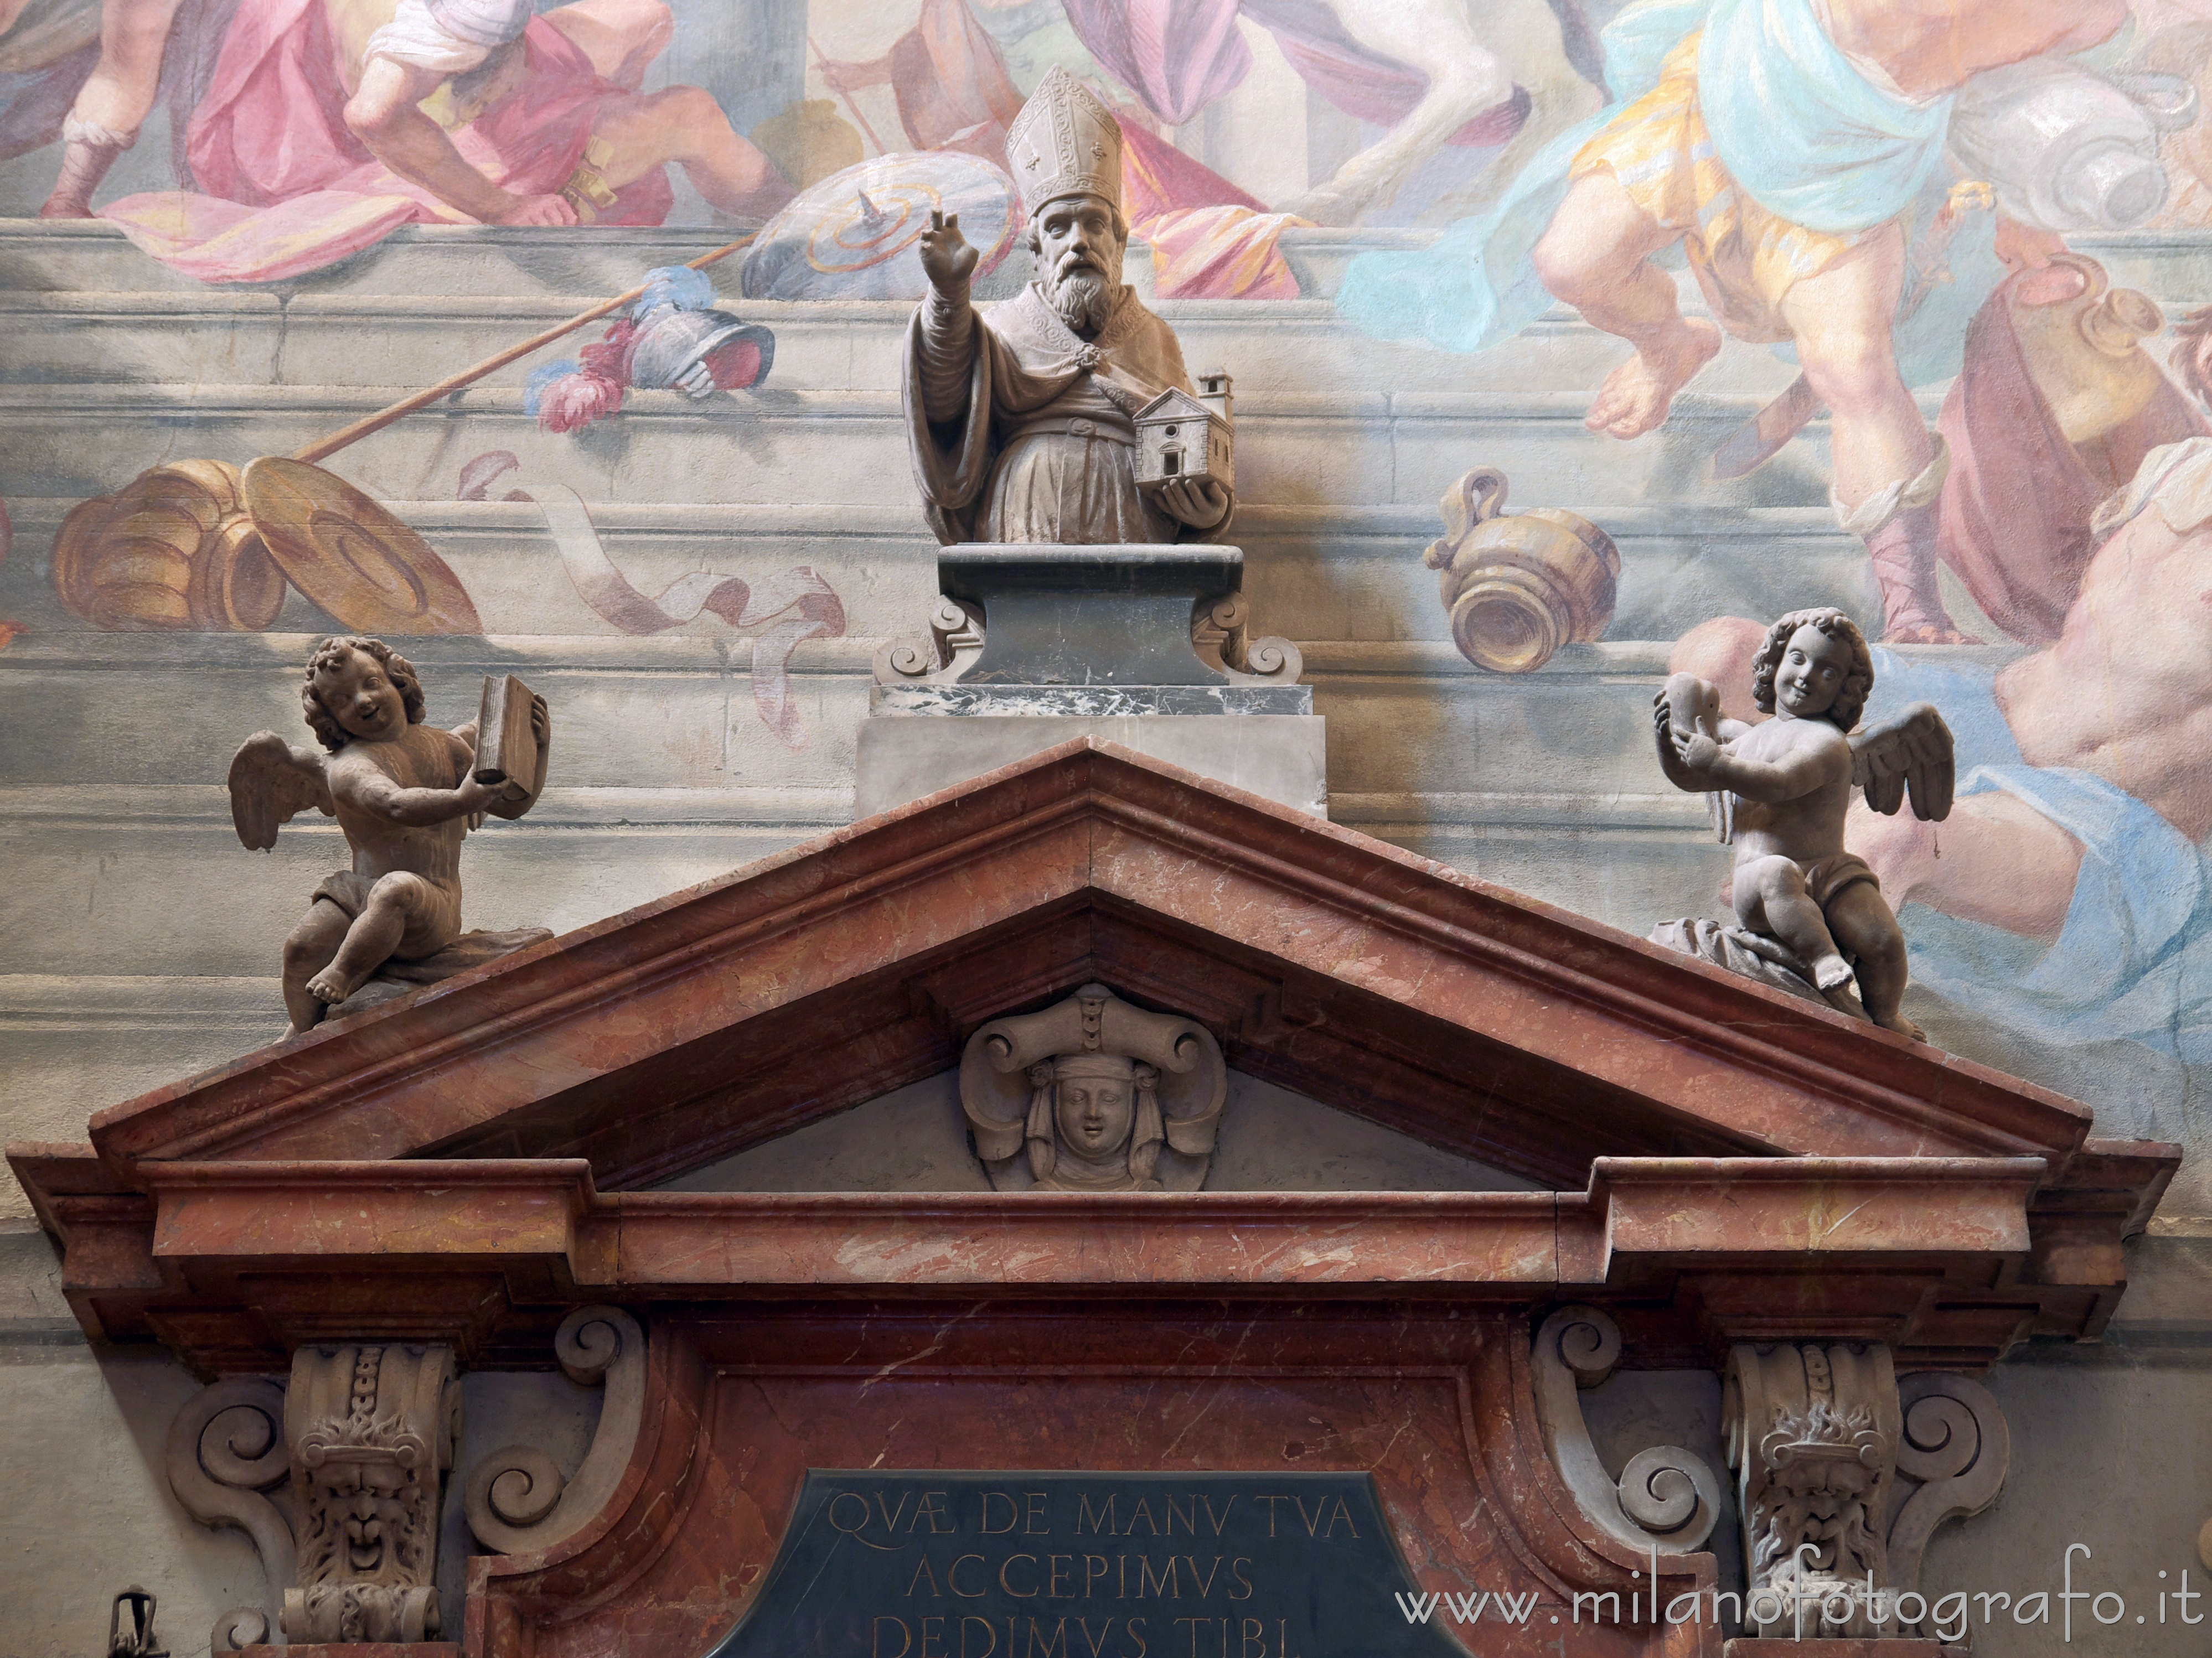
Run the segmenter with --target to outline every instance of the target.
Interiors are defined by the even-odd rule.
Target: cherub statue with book
[[[1832,1004],[1919,1040],[1925,1034],[1900,1011],[1908,975],[1905,939],[1872,868],[1845,848],[1843,832],[1853,789],[1861,788],[1873,810],[1893,815],[1909,795],[1916,816],[1934,822],[1948,816],[1955,785],[1953,736],[1933,706],[1917,702],[1873,726],[1854,731],[1875,681],[1871,655],[1861,631],[1841,610],[1823,608],[1791,611],[1770,628],[1753,659],[1753,702],[1771,719],[1753,725],[1721,718],[1717,688],[1688,673],[1673,675],[1653,701],[1658,759],[1670,781],[1685,791],[1706,793],[1718,839],[1735,847],[1731,900],[1741,927],[1719,931],[1702,923],[1666,923],[1654,938],[1773,983],[1777,967]],[[1856,980],[1857,1005],[1847,993]]]
[[[546,704],[514,677],[486,677],[479,719],[447,732],[424,724],[425,698],[412,665],[379,639],[337,636],[324,641],[307,662],[301,695],[306,720],[325,753],[289,744],[273,732],[257,732],[236,751],[228,776],[234,825],[248,849],[270,849],[282,823],[310,807],[337,818],[352,853],[352,867],[325,878],[283,947],[283,995],[295,1032],[307,1030],[375,978],[392,979],[403,989],[427,983],[550,936],[544,929],[462,934],[459,860],[463,837],[487,815],[519,819],[537,802],[544,786],[551,728]]]

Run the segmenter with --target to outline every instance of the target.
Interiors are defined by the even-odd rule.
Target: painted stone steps
[[[411,376],[454,372],[587,308],[596,296],[448,296],[437,299],[320,293],[285,295],[262,291],[32,292],[0,288],[0,322],[15,344],[0,367],[0,380],[24,385],[112,381],[125,376],[141,383],[406,387]],[[1475,361],[1369,339],[1343,321],[1328,302],[1170,301],[1161,306],[1194,368],[1225,367],[1234,376],[1240,401],[1288,395],[1522,386],[1595,388],[1626,349],[1563,311]],[[722,304],[776,333],[776,360],[768,385],[824,391],[897,391],[911,305],[898,303],[750,303],[726,292]],[[1724,352],[1698,380],[1700,391],[1773,393],[1794,371],[1765,350],[1741,346]],[[495,374],[484,385],[520,386],[532,370],[599,337],[605,325],[594,325]]]
[[[1239,498],[1271,505],[1432,504],[1471,465],[1497,465],[1522,482],[1522,507],[1542,479],[1545,501],[1589,514],[1680,499],[1703,507],[1817,507],[1826,501],[1826,423],[1815,422],[1789,450],[1751,477],[1719,486],[1704,481],[1710,452],[1764,401],[1756,396],[1684,394],[1662,430],[1626,446],[1585,429],[1583,392],[1474,390],[1255,400],[1239,407]],[[512,451],[534,476],[569,484],[590,501],[896,507],[914,500],[907,440],[895,393],[774,389],[696,403],[674,392],[637,394],[620,420],[573,438],[544,433],[524,413],[519,389],[473,389],[374,434],[347,450],[335,471],[382,501],[449,496],[463,464],[486,450]],[[289,452],[382,406],[384,393],[365,388],[77,384],[0,386],[0,424],[10,435],[0,461],[0,495],[80,498],[114,488],[166,458],[204,457],[242,463],[258,455]],[[1932,422],[1938,400],[1922,402]]]
[[[286,282],[250,285],[255,291],[407,295],[611,295],[634,285],[646,269],[686,261],[718,246],[723,234],[705,228],[528,229],[493,227],[408,226],[351,259]],[[59,222],[0,218],[0,288],[36,290],[199,289],[207,287],[139,252],[115,226],[99,222]],[[2201,254],[2209,239],[2203,233],[2153,229],[2069,239],[2071,246],[2103,262],[2116,283],[2141,288],[2165,302],[2198,304],[2212,297],[2201,290]],[[1309,229],[1291,231],[1285,246],[1308,300],[1332,300],[1351,258],[1364,249],[1427,246],[1440,234],[1434,230]],[[1025,257],[1016,249],[997,274],[998,285],[1012,288],[1026,279]],[[1128,279],[1147,286],[1149,252],[1141,240],[1132,245]]]
[[[592,514],[610,557],[640,591],[651,594],[700,569],[757,580],[798,563],[817,568],[840,595],[853,636],[902,637],[916,630],[933,596],[935,543],[910,507],[810,508],[595,504]],[[1838,530],[1826,508],[1773,508],[1686,515],[1674,508],[1632,507],[1598,514],[1624,559],[1611,636],[1666,640],[1717,613],[1759,614],[1824,601],[1870,616],[1874,600],[1860,543]],[[1448,640],[1450,626],[1422,550],[1443,529],[1434,507],[1308,507],[1257,505],[1241,507],[1231,537],[1246,553],[1247,585],[1260,630],[1301,639]],[[530,503],[400,501],[389,505],[436,549],[465,586],[490,634],[616,635],[556,570],[557,556],[540,512]],[[70,500],[47,498],[11,501],[17,540],[0,574],[0,612],[41,632],[73,632],[82,626],[61,609],[52,586],[47,549]],[[302,631],[334,624],[295,594],[278,628]],[[705,615],[680,631],[727,640],[726,625]]]

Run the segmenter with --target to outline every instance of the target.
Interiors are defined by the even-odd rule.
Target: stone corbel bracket
[[[189,1514],[203,1526],[236,1525],[248,1533],[259,1554],[269,1589],[266,1607],[235,1607],[219,1615],[210,1634],[211,1650],[220,1655],[257,1643],[283,1643],[274,1613],[297,1576],[295,1534],[289,1518],[267,1492],[289,1479],[290,1468],[283,1429],[286,1392],[278,1383],[263,1379],[230,1378],[210,1385],[188,1400],[173,1418],[166,1441],[165,1469],[172,1491]]]
[[[983,618],[980,608],[940,595],[934,604],[928,622],[929,636],[926,641],[888,641],[875,654],[872,665],[875,682],[884,685],[951,683],[957,679],[981,653],[984,641]]]
[[[1955,1375],[1930,1372],[1907,1376],[1898,1385],[1903,1419],[1896,1471],[1904,1478],[1923,1482],[1899,1503],[1886,1538],[1891,1586],[1901,1594],[1919,1594],[1923,1551],[1933,1532],[1945,1522],[1983,1513],[1997,1499],[2008,1472],[2010,1432],[1994,1396],[1979,1383]]]
[[[614,1492],[635,1449],[642,1415],[647,1357],[641,1327],[628,1313],[611,1306],[594,1306],[572,1312],[556,1332],[555,1353],[565,1374],[581,1387],[604,1383],[604,1402],[593,1439],[574,1478],[565,1479],[550,1456],[535,1446],[516,1444],[491,1452],[475,1466],[465,1485],[464,1504],[468,1525],[477,1540],[494,1553],[519,1554],[546,1550],[570,1537],[591,1522]]]
[[[1619,1363],[1622,1344],[1620,1328],[1607,1315],[1593,1307],[1576,1304],[1553,1313],[1538,1330],[1533,1353],[1535,1400],[1546,1446],[1583,1514],[1603,1532],[1641,1552],[1680,1557],[1702,1549],[1721,1515],[1721,1492],[1716,1475],[1697,1454],[1672,1444],[1650,1447],[1630,1459],[1618,1482],[1607,1473],[1593,1444],[1579,1404],[1578,1391],[1601,1384]]]
[[[1287,685],[1299,683],[1303,673],[1303,655],[1292,641],[1279,636],[1253,637],[1249,631],[1250,602],[1242,592],[1233,592],[1200,601],[1194,608],[1192,635],[1194,648],[1201,658],[1237,682]]]

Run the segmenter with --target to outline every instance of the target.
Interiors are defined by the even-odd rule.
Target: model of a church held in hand
[[[1234,489],[1231,379],[1224,370],[1200,375],[1197,397],[1174,388],[1164,392],[1133,416],[1137,437],[1136,480],[1140,487],[1181,479],[1194,483],[1216,483],[1226,490]]]

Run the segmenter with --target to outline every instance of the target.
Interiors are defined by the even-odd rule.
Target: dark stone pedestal
[[[1295,650],[1274,655],[1214,629],[1212,660],[1194,642],[1194,618],[1242,592],[1243,551],[1230,546],[1135,544],[1090,545],[957,544],[939,552],[940,592],[982,621],[980,652],[970,640],[959,659],[908,676],[883,671],[857,744],[856,816],[869,817],[1078,737],[1111,741],[1316,815],[1326,816],[1325,725],[1312,712],[1311,689],[1298,683]],[[1264,658],[1278,672],[1243,671]]]

